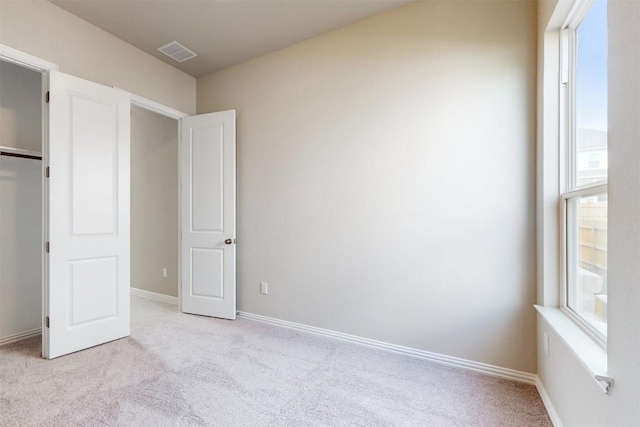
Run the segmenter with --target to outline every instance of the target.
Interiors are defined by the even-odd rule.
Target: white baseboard
[[[439,354],[426,351],[378,341],[343,333],[306,325],[263,316],[245,312],[238,311],[238,316],[244,318],[302,331],[338,339],[363,345],[374,348],[381,349],[406,355],[446,365],[459,367],[494,376],[535,385],[537,379],[537,375],[529,373],[468,360]]]
[[[563,427],[563,425],[556,410],[552,403],[551,399],[539,378],[537,376],[535,384],[539,394],[554,427]]]
[[[131,295],[142,297],[148,299],[176,305],[178,304],[178,298],[176,297],[162,294],[137,288],[131,287],[130,290]]]
[[[41,328],[37,328],[29,331],[0,338],[0,346],[6,345],[39,335],[43,332]]]

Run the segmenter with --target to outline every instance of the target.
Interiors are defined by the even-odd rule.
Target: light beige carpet
[[[0,425],[7,426],[352,426],[551,426],[535,387],[436,364],[418,359],[242,319],[233,322],[181,314],[173,306],[133,297],[131,337],[49,361],[40,359],[40,337],[0,348]]]

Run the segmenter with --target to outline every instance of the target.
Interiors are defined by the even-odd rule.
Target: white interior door
[[[130,184],[129,180],[130,156],[130,101],[127,92],[107,87],[58,72],[50,72],[49,139],[45,147],[45,159],[50,169],[46,182],[48,198],[48,219],[45,223],[48,235],[48,255],[45,259],[45,314],[48,318],[44,329],[43,357],[53,358],[127,336],[130,332]]]
[[[181,119],[181,140],[180,144],[181,168],[181,261],[182,265],[181,284],[181,306],[182,312],[230,319],[236,318],[235,250],[235,190],[236,186],[235,161],[235,110],[221,112],[188,117]]]

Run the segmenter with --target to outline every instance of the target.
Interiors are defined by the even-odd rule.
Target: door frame
[[[5,45],[0,44],[0,59],[6,61],[11,62],[17,65],[36,71],[44,73],[53,70],[57,72],[59,68],[58,65]]]
[[[178,311],[182,313],[182,261],[181,257],[182,239],[181,229],[182,225],[182,211],[180,203],[182,195],[182,189],[181,180],[182,176],[181,161],[181,136],[182,124],[181,119],[190,115],[174,109],[149,99],[129,92],[132,105],[163,116],[176,120],[178,125],[178,140],[178,156],[176,160],[178,163],[178,222],[176,226],[178,227],[178,243],[177,254],[178,268],[177,275],[178,297]]]

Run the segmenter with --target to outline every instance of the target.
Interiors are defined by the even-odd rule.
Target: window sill
[[[546,307],[538,305],[534,305],[535,309],[545,322],[560,338],[567,346],[600,387],[606,395],[613,385],[613,379],[607,375],[607,352],[598,344],[585,332],[570,319],[558,307]]]

